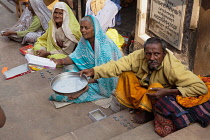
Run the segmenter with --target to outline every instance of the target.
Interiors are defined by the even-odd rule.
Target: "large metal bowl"
[[[64,72],[58,75],[54,78],[53,79],[50,84],[51,84],[52,89],[55,93],[67,96],[70,95],[74,95],[81,92],[86,90],[87,89],[88,81],[87,77],[84,75],[83,74],[80,78],[80,74],[77,72]]]

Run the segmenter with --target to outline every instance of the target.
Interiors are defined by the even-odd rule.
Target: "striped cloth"
[[[188,111],[179,105],[176,101],[175,97],[173,96],[166,96],[156,101],[155,105],[162,114],[166,117],[173,121],[173,122],[176,126],[177,130],[178,130],[187,126],[195,122],[195,118],[192,117]]]
[[[192,116],[196,119],[196,121],[200,123],[202,127],[207,127],[210,123],[210,100],[208,100],[208,101],[200,105],[198,105],[194,107],[189,108],[189,111]]]

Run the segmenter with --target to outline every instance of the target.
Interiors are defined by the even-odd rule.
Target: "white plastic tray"
[[[98,121],[107,117],[106,116],[99,108],[90,112],[89,113],[89,117],[94,121]]]

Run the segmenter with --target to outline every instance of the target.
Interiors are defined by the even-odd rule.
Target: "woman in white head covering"
[[[29,0],[29,6],[25,8],[25,9],[17,23],[12,27],[7,29],[3,30],[2,36],[8,36],[9,38],[19,42],[22,42],[22,44],[29,43],[34,43],[37,39],[39,37],[46,31],[48,27],[48,23],[50,19],[51,13],[44,3],[43,0]]]
[[[49,23],[49,27],[46,32],[42,36],[38,38],[36,43],[33,49],[35,53],[37,56],[50,58],[61,59],[66,57],[73,51],[81,36],[80,27],[80,26],[70,7],[65,3],[63,2],[59,2],[54,5],[54,7],[52,13],[52,17]]]

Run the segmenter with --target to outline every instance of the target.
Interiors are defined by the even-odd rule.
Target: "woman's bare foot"
[[[74,95],[69,95],[68,98],[69,100],[73,100],[79,97],[80,96],[89,89],[88,85],[84,90],[79,93],[78,93]]]
[[[131,121],[134,123],[142,124],[145,123],[154,119],[154,117],[153,113],[152,113],[145,111],[141,111],[140,113],[136,113],[136,115],[132,117],[131,116]]]

